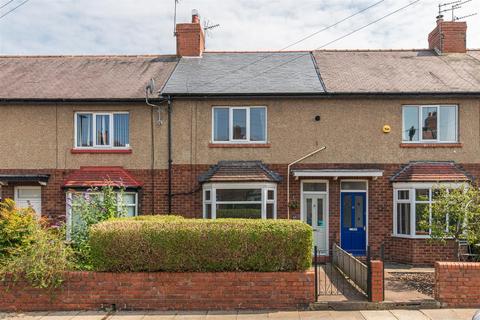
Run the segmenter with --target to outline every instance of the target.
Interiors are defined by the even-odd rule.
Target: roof
[[[324,91],[320,81],[310,51],[303,52],[246,52],[204,53],[201,58],[184,57],[179,61],[178,65],[161,93],[165,95],[238,94],[281,94],[320,93]]]
[[[328,93],[454,93],[458,92],[475,93],[480,93],[480,51],[471,50],[464,54],[453,54],[437,55],[433,50],[398,50],[354,51],[350,50],[340,51],[324,50],[326,51],[315,51],[314,54],[323,82]]]
[[[145,99],[145,87],[151,78],[155,79],[157,90],[161,89],[175,67],[177,60],[176,56],[168,56],[163,56],[4,56],[0,57],[0,99],[39,99],[43,100],[62,99]]]
[[[248,182],[280,182],[282,179],[280,175],[271,170],[264,164],[260,161],[220,161],[215,165],[214,165],[206,172],[199,177],[199,182],[203,183],[206,182],[239,182],[243,181]]]
[[[390,180],[393,182],[441,182],[439,181],[448,182],[456,182],[473,181],[469,174],[460,166],[454,162],[435,162],[424,161],[420,162],[411,162],[392,176]]]
[[[63,186],[71,188],[85,188],[100,187],[110,185],[117,187],[136,188],[141,187],[143,184],[136,179],[127,171],[121,167],[111,166],[113,167],[83,167],[71,173],[65,180]]]

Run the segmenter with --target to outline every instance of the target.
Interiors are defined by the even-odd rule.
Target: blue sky
[[[0,20],[0,54],[6,55],[17,54],[40,55],[53,54],[162,54],[175,52],[175,40],[173,36],[173,0],[31,0],[13,13]],[[198,9],[202,20],[207,20],[212,24],[220,23],[220,27],[212,31],[207,38],[207,50],[223,51],[238,50],[274,50],[282,48],[309,34],[314,32],[378,1],[374,0],[329,0],[180,0],[178,7],[178,22],[190,21],[191,9]],[[332,49],[355,48],[423,48],[427,46],[427,34],[434,28],[438,1],[422,0],[409,8],[342,40],[327,46]],[[296,50],[316,48],[390,12],[413,0],[387,0],[367,12],[291,48]],[[468,48],[480,48],[480,1],[474,0],[456,12],[458,16],[479,11],[479,15],[468,19]],[[15,0],[11,4],[0,10],[1,15],[24,0]],[[8,1],[0,0],[0,6]]]

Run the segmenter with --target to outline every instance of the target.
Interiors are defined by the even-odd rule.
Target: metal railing
[[[332,247],[332,262],[343,274],[347,279],[351,281],[368,296],[369,290],[369,269],[367,265],[349,253],[344,250],[339,246],[335,242]]]

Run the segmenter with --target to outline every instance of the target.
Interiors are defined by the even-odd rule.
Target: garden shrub
[[[14,201],[10,199],[6,199],[4,202],[0,202],[0,260],[7,259],[18,250],[20,250],[32,242],[33,234],[37,227],[38,222],[34,212],[31,208],[23,209],[17,208]]]
[[[99,271],[127,272],[132,271],[163,271],[178,272],[195,271],[199,272],[214,271],[293,271],[306,270],[311,266],[312,244],[312,228],[300,221],[282,220],[223,219],[212,220],[144,217],[132,219],[118,219],[97,224],[91,228],[90,237],[91,258],[95,269]]]

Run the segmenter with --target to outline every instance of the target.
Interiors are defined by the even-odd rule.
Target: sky
[[[175,39],[173,35],[174,0],[29,0],[23,6],[0,19],[0,55],[61,55],[98,54],[166,54],[175,53]],[[191,22],[191,9],[198,9],[202,22],[221,25],[207,33],[206,48],[210,51],[232,51],[279,50],[380,0],[183,0],[179,0],[177,7],[177,22]],[[428,34],[435,26],[435,18],[438,13],[438,1],[422,0],[408,8],[339,41],[335,41],[324,48],[331,49],[393,49],[426,48]],[[288,49],[291,50],[308,50],[318,48],[409,3],[414,0],[385,0],[373,8]],[[455,12],[457,17],[477,12],[479,15],[464,19],[468,22],[467,43],[468,48],[480,48],[480,0],[473,0]],[[1,16],[25,0],[14,0],[0,10]],[[0,0],[0,7],[10,1]],[[446,13],[446,18],[451,19],[451,13]]]

